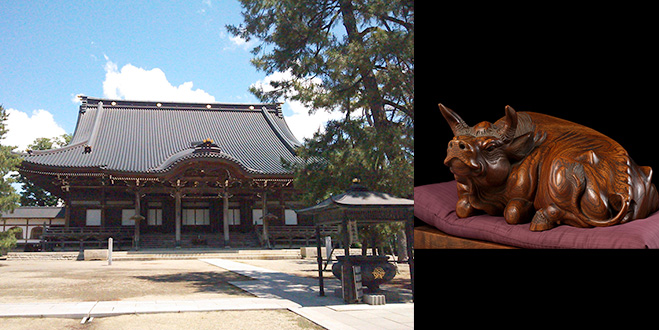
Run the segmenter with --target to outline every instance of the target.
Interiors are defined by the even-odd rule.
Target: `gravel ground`
[[[230,281],[250,280],[250,278],[239,275],[197,260],[159,260],[155,261],[116,261],[109,267],[106,261],[0,261],[0,303],[141,300],[164,300],[209,299],[253,296],[228,283]],[[12,318],[0,319],[1,329],[153,329],[161,330],[172,329],[323,329],[301,316],[286,310],[261,310],[257,311],[235,311],[170,313],[127,315],[94,319],[91,323],[81,324],[79,319],[43,318]],[[239,260],[248,264],[300,276],[318,278],[316,259],[291,259],[285,260]],[[381,287],[410,287],[409,267],[402,263],[393,282]],[[331,264],[323,275],[331,277]]]
[[[230,281],[249,280],[249,278],[233,273],[197,260],[159,260],[157,261],[125,261],[115,262],[109,267],[105,261],[0,261],[0,303],[41,302],[105,301],[126,300],[166,300],[189,299],[208,299],[253,296],[228,283]]]

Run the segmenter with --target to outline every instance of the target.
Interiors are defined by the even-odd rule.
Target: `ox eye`
[[[495,145],[493,144],[491,144],[487,146],[485,150],[489,152],[493,151],[495,149]]]

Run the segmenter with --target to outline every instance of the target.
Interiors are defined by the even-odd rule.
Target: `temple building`
[[[63,148],[41,151],[26,151],[19,173],[65,201],[64,228],[133,228],[138,221],[136,235],[160,234],[173,236],[178,247],[184,235],[213,235],[228,245],[233,234],[252,232],[265,215],[273,219],[273,225],[298,225],[301,221],[292,210],[302,207],[295,202],[292,171],[283,166],[283,162],[299,162],[294,149],[301,144],[291,132],[283,116],[280,104],[244,104],[153,102],[103,99],[82,96],[73,140]]]

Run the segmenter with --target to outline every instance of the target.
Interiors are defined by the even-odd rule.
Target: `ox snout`
[[[454,139],[449,142],[447,152],[447,156],[443,163],[450,168],[453,173],[459,175],[464,175],[475,174],[475,172],[479,172],[481,168],[480,164],[476,161],[477,155],[476,148],[474,148],[472,144],[467,141],[459,139]]]
[[[472,145],[464,141],[460,140],[451,140],[448,145],[449,150],[450,149],[459,149],[465,151],[472,151],[473,153],[473,149]]]

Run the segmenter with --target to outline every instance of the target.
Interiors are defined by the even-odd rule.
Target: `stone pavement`
[[[342,299],[333,295],[333,290],[340,287],[340,282],[334,278],[325,278],[324,285],[326,296],[320,298],[318,283],[316,279],[300,277],[288,274],[229,260],[217,259],[201,259],[204,261],[230,271],[253,278],[256,281],[235,281],[230,283],[261,298],[282,298],[296,304],[296,307],[288,309],[308,319],[321,326],[331,330],[337,329],[413,329],[414,319],[414,304],[408,303],[397,303],[381,305],[351,304],[344,303]]]
[[[203,259],[204,262],[253,278],[253,281],[236,281],[230,283],[255,295],[254,298],[235,298],[192,300],[122,301],[100,301],[65,303],[38,303],[0,304],[0,317],[56,317],[77,318],[110,316],[126,314],[183,312],[190,311],[201,311],[287,309],[327,329],[333,330],[346,329],[412,329],[414,321],[414,303],[389,303],[385,305],[347,304],[330,293],[341,285],[335,278],[325,279],[325,297],[320,297],[317,280],[287,274],[224,259]]]

